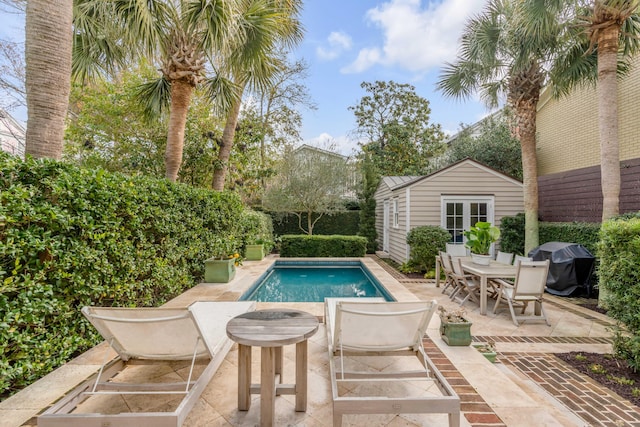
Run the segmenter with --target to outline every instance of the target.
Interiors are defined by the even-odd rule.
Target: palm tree
[[[521,144],[523,172],[525,219],[525,253],[538,245],[538,197],[536,139],[536,110],[541,90],[548,77],[545,61],[555,49],[563,33],[556,21],[549,21],[550,25],[531,36],[525,37],[528,22],[523,17],[521,3],[508,0],[491,0],[482,13],[471,19],[468,23],[461,39],[460,54],[455,62],[446,64],[438,82],[438,87],[445,95],[457,98],[466,98],[478,92],[489,108],[497,108],[503,96],[515,113],[516,132]]]
[[[59,159],[62,153],[66,115],[70,90],[73,0],[28,0],[26,8],[26,18],[25,49],[26,67],[25,82],[27,97],[28,115],[26,137],[26,153],[38,158],[50,158]]]
[[[603,197],[602,221],[619,213],[620,172],[618,140],[617,85],[617,78],[624,76],[629,71],[631,58],[640,48],[640,19],[638,15],[639,2],[635,0],[528,0],[524,3],[526,20],[532,23],[527,30],[538,31],[544,28],[549,18],[546,12],[549,8],[560,11],[569,35],[566,46],[560,51],[554,61],[555,68],[552,72],[553,90],[556,96],[568,95],[576,85],[597,84],[598,93],[599,127],[601,162],[601,181]]]
[[[240,110],[242,96],[247,88],[261,92],[265,92],[278,83],[274,80],[286,66],[281,54],[281,48],[287,49],[298,43],[302,38],[302,28],[298,18],[301,8],[301,0],[249,0],[243,4],[241,23],[242,35],[230,50],[230,54],[224,58],[223,66],[236,86],[237,93],[227,112],[227,118],[220,145],[218,157],[215,163],[212,189],[219,191],[223,190]]]
[[[619,213],[619,196],[621,183],[618,130],[618,103],[617,80],[619,56],[622,55],[622,60],[628,60],[631,53],[638,50],[638,38],[640,34],[640,25],[638,13],[638,0],[595,0],[590,10],[591,14],[586,17],[590,42],[590,49],[597,49],[598,101],[598,111],[601,163],[601,182],[603,198],[602,222]],[[620,51],[621,45],[626,48]]]
[[[292,27],[299,28],[299,22],[292,16],[292,11],[298,12],[300,0],[229,0],[212,2],[207,0],[164,1],[160,0],[116,0],[109,2],[98,0],[79,0],[75,20],[78,35],[74,49],[74,70],[76,75],[85,78],[97,73],[110,71],[141,55],[161,58],[160,77],[141,88],[140,94],[147,104],[149,111],[160,112],[165,108],[169,108],[169,125],[165,155],[166,178],[176,182],[181,165],[186,120],[194,89],[199,85],[206,86],[221,110],[234,112],[237,121],[243,85],[250,81],[265,84],[264,74],[273,66],[261,45],[271,46],[275,41],[289,33]],[[232,143],[226,143],[230,132],[226,129],[219,155],[223,161],[228,159]],[[242,84],[236,85],[227,78],[229,70],[236,76],[243,77]],[[106,35],[118,34],[119,42],[107,42]],[[207,78],[207,63],[215,75]]]

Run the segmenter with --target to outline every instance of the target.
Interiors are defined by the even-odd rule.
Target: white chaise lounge
[[[341,427],[343,415],[352,414],[447,413],[449,427],[458,427],[460,423],[460,401],[453,389],[427,356],[423,347],[422,340],[428,325],[437,305],[436,301],[386,302],[380,298],[326,298],[325,303],[325,318],[329,350],[333,403],[333,427]],[[390,389],[391,382],[428,381],[436,385],[439,391],[432,395],[391,396],[383,395],[363,395],[359,393],[342,393],[340,385],[348,385],[352,388],[360,384],[366,389],[374,380],[386,383],[378,390]],[[390,357],[407,355],[416,357],[420,363],[415,370],[399,369],[393,372],[372,370],[345,371],[345,366],[351,361],[344,358],[378,356]]]
[[[197,302],[186,308],[133,308],[83,307],[82,312],[118,354],[116,358],[103,364],[98,373],[73,390],[38,417],[38,425],[45,427],[102,427],[107,426],[130,427],[180,427],[190,411],[224,359],[233,343],[226,335],[226,323],[235,316],[255,309],[255,302],[243,302]],[[182,399],[174,410],[163,412],[82,413],[73,411],[89,397],[100,395],[133,395],[147,395],[152,399],[161,395],[182,395]],[[118,375],[124,371],[128,365],[155,364],[178,360],[189,361],[188,377],[186,381],[141,383],[123,382],[118,380]],[[195,365],[202,363],[206,365],[200,375],[195,374]]]

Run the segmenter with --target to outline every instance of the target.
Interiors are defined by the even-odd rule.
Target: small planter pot
[[[246,245],[246,250],[245,259],[251,261],[258,261],[263,259],[265,255],[264,252],[264,247],[261,243],[256,245]]]
[[[226,259],[217,259],[211,258],[206,260],[205,261],[205,268],[204,281],[207,283],[227,283],[232,280],[235,276],[236,271],[235,260],[234,258]]]
[[[491,257],[490,255],[481,255],[472,253],[471,255],[472,259],[472,262],[479,265],[490,265]]]
[[[441,336],[446,343],[450,346],[469,346],[472,340],[470,329],[473,323],[466,321],[468,322],[459,322],[455,323],[447,322],[441,322],[440,331]]]
[[[495,363],[497,354],[495,351],[487,349],[486,346],[482,345],[474,345],[474,346],[486,359],[492,363]]]

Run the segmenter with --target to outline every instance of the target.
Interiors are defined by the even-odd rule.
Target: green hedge
[[[595,255],[599,239],[600,223],[594,223],[573,222],[569,223],[548,222],[539,222],[539,244],[555,241],[575,243],[585,246],[591,253]],[[504,251],[524,255],[524,227],[525,225],[524,214],[519,214],[515,216],[502,218],[500,227],[501,231],[500,248]]]
[[[360,210],[350,210],[332,215],[324,215],[315,225],[313,231],[313,235],[357,235],[359,230]],[[283,217],[281,213],[267,212],[273,219],[274,234],[280,236],[290,234],[299,234],[303,232],[298,226],[298,219],[295,215],[290,215]],[[306,227],[307,219],[307,214],[302,214],[302,222]]]
[[[598,246],[598,255],[600,259],[600,265],[598,272],[600,285],[603,290],[604,305],[608,310],[608,315],[621,323],[624,328],[617,331],[614,341],[614,351],[627,360],[632,368],[640,370],[640,215],[632,214],[625,217],[613,219],[604,223],[602,227],[601,240]]]
[[[98,334],[83,318],[79,310],[84,305],[119,306],[157,306],[196,284],[203,276],[203,260],[215,253],[230,251],[241,236],[237,235],[243,209],[240,199],[234,194],[213,192],[142,177],[133,178],[98,170],[85,170],[54,161],[23,161],[0,152],[0,394],[8,394],[27,385],[100,341]]]
[[[367,238],[359,236],[332,235],[330,236],[285,235],[281,236],[280,253],[280,257],[364,257],[366,253]]]

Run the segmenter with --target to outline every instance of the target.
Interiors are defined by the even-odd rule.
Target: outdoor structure
[[[425,176],[389,176],[383,177],[375,193],[376,205],[376,229],[379,237],[379,249],[386,253],[394,260],[401,263],[408,259],[410,249],[406,242],[406,235],[413,228],[426,225],[440,226],[450,232],[453,241],[462,243],[463,239],[462,232],[479,221],[487,221],[499,226],[502,217],[514,215],[524,211],[522,183],[515,179],[471,159],[465,159]]]
[[[20,157],[24,157],[25,151],[25,144],[26,132],[25,128],[8,113],[0,108],[0,149],[4,151]]]
[[[542,93],[538,106],[537,123],[537,138],[539,197],[539,213],[541,221],[577,221],[600,222],[602,213],[602,198],[600,178],[600,162],[597,95],[595,86],[576,90],[570,96],[560,99],[552,99],[550,87]],[[640,55],[635,59],[631,73],[619,82],[618,89],[619,142],[621,167],[620,213],[640,210],[640,123],[638,119],[637,101],[640,97]]]

